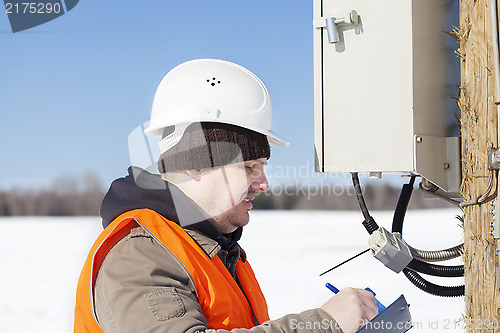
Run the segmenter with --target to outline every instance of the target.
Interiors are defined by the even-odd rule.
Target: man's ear
[[[201,180],[201,176],[202,174],[201,170],[189,169],[190,170],[186,170],[185,173],[194,180],[198,182]]]

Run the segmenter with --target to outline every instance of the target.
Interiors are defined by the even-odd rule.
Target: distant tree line
[[[104,193],[101,183],[96,175],[89,173],[81,177],[65,177],[57,179],[50,188],[34,190],[24,189],[11,189],[7,191],[0,191],[0,216],[91,216],[99,214],[99,209]],[[294,185],[282,186],[278,185],[270,188],[266,193],[260,193],[253,202],[254,209],[270,210],[274,209],[295,210],[359,210],[358,203],[351,187],[332,184],[320,185],[308,184],[310,185]],[[368,183],[363,189],[366,205],[372,210],[394,210],[401,190],[384,184],[375,185]],[[415,189],[408,209],[420,209],[450,207],[450,204],[443,200],[435,200],[424,198],[423,191]]]
[[[253,202],[254,208],[259,209],[313,210],[360,210],[359,205],[352,188],[348,186],[323,185],[322,187],[310,186],[286,186],[278,190],[271,189],[266,193],[258,195]],[[399,188],[392,187],[386,184],[367,184],[363,189],[364,198],[367,205],[370,210],[394,210],[398,200],[400,192]],[[444,200],[431,197],[423,191],[415,188],[409,205],[409,209],[449,208],[454,206]]]
[[[0,191],[0,216],[91,216],[99,214],[99,209],[104,193],[101,187],[101,183],[96,175],[89,173],[81,177],[77,178],[71,177],[64,177],[57,179],[51,187],[46,189],[18,189],[14,188],[7,191]]]

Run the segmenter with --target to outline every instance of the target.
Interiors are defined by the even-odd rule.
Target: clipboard
[[[403,294],[400,297],[359,330],[356,333],[378,333],[383,332],[402,333],[406,332],[412,328],[412,322],[408,304]]]

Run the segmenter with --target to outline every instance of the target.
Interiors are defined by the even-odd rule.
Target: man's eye
[[[251,172],[252,171],[255,169],[251,166],[245,166],[246,169]]]

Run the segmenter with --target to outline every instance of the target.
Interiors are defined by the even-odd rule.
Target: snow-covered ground
[[[362,217],[361,212],[317,211],[253,211],[250,224],[245,229],[241,243],[247,253],[268,301],[271,317],[276,318],[285,314],[320,306],[332,296],[331,292],[323,286],[328,281],[340,289],[348,286],[369,287],[377,293],[377,298],[387,306],[403,293],[410,304],[410,309],[415,327],[409,332],[460,332],[461,323],[454,323],[460,319],[464,310],[463,298],[441,298],[425,294],[407,281],[404,275],[394,273],[386,268],[368,253],[321,277],[320,273],[353,255],[367,248],[367,233],[361,225]],[[75,289],[82,264],[93,241],[101,230],[99,217],[17,217],[13,218],[0,218],[0,333],[40,332],[61,333],[72,332],[72,327]],[[440,249],[450,247],[462,242],[462,230],[454,216],[460,212],[453,209],[441,210],[409,211],[405,222],[404,237],[409,244],[419,249]],[[391,212],[371,212],[378,223],[389,229],[392,218]],[[433,282],[449,285],[463,284],[463,278],[439,279],[430,277]]]

